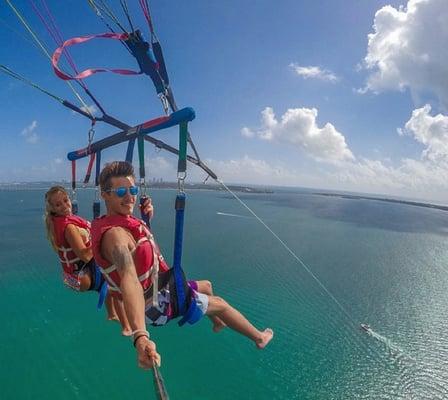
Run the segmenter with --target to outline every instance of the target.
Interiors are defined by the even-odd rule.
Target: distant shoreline
[[[412,201],[403,200],[387,198],[380,198],[368,196],[358,195],[353,195],[333,193],[314,192],[311,194],[330,197],[337,197],[356,200],[373,200],[391,203],[403,204],[408,205],[427,208],[438,209],[444,211],[448,211],[448,206],[439,205],[428,203]]]
[[[28,183],[0,183],[0,191],[16,191],[39,190],[44,190],[54,185],[60,185],[70,189],[72,183],[66,182],[30,182]],[[273,189],[267,188],[254,187],[249,185],[226,185],[230,190],[235,192],[257,194],[263,194],[274,193]],[[223,187],[215,184],[193,183],[185,183],[185,189],[194,190],[203,190],[226,191]],[[150,182],[146,185],[149,190],[154,189],[178,189],[178,182]],[[94,189],[94,185],[90,184],[85,185],[81,182],[77,182],[77,190]]]
[[[336,197],[354,200],[370,200],[414,206],[441,210],[442,211],[448,211],[448,206],[416,201],[395,199],[384,197],[375,197],[361,194],[357,195],[353,194],[335,193],[331,193],[319,191],[308,191],[309,189],[304,193],[313,195],[331,197]],[[53,182],[28,182],[6,183],[0,183],[0,191],[16,191],[39,190],[44,190],[54,185],[60,185],[70,189],[71,183],[66,181],[62,182]],[[226,185],[230,190],[234,192],[250,194],[272,194],[276,192],[272,187],[256,187],[249,185]],[[185,189],[190,190],[210,190],[224,192],[224,188],[214,183],[209,184],[201,183],[185,183]],[[162,182],[150,182],[146,185],[149,190],[154,189],[170,189],[177,190],[178,186],[177,182]],[[94,189],[94,184],[89,184],[85,185],[81,182],[77,182],[77,190]]]

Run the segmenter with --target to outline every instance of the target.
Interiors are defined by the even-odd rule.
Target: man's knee
[[[198,286],[198,290],[201,294],[202,293],[206,294],[210,296],[213,294],[212,287],[212,283],[208,280],[199,280],[201,281],[197,281]]]
[[[216,296],[210,296],[209,299],[209,308],[211,312],[217,313],[225,311],[229,306],[229,305],[225,300],[220,297]]]
[[[212,295],[213,291],[212,293],[212,284],[209,280],[205,280],[204,279],[203,284],[205,288],[205,292],[209,294],[210,295]]]

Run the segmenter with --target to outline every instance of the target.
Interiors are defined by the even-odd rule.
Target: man
[[[146,330],[145,320],[154,325],[161,325],[176,317],[175,290],[169,279],[171,273],[161,254],[150,232],[143,222],[132,216],[138,190],[136,186],[133,168],[130,163],[117,161],[105,165],[101,173],[99,179],[102,196],[106,204],[107,214],[92,223],[92,233],[94,257],[108,282],[113,294],[123,299],[125,310],[133,332],[134,345],[138,356],[138,365],[143,368],[152,368],[155,363],[160,365],[160,356],[157,352],[155,343],[149,339],[149,334]],[[189,303],[194,299],[201,313],[219,320],[223,324],[253,340],[259,349],[264,348],[273,337],[273,332],[270,328],[259,331],[239,312],[222,299],[212,295],[208,295],[189,288],[187,294]],[[157,306],[153,306],[153,276],[157,276],[158,290]]]

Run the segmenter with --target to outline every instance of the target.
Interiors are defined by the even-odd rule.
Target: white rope
[[[320,287],[335,303],[356,329],[360,325],[354,320],[346,309],[314,274],[309,268],[289,247],[263,220],[232,191],[229,187],[225,185],[223,181],[217,178],[216,181],[221,185],[245,208],[273,235],[292,256],[308,273]],[[399,353],[395,355],[394,360],[399,354],[400,358],[404,356],[414,365],[416,364],[417,360],[400,349]],[[375,347],[373,350],[376,355],[377,356],[385,361],[381,355],[379,349]],[[363,341],[361,341],[361,346],[369,353],[369,346]],[[401,365],[400,369],[407,375],[408,366]],[[394,354],[389,351],[390,356]]]
[[[218,184],[219,183],[242,205],[269,231],[282,245],[292,256],[308,273],[334,302],[336,303],[341,310],[349,319],[353,324],[356,328],[359,325],[351,316],[348,312],[343,306],[326,287],[315,275],[309,268],[272,229],[250,208],[232,191],[226,186],[222,180],[217,179]]]

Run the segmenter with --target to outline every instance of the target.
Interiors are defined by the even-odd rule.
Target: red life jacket
[[[136,246],[132,253],[138,278],[145,292],[153,285],[153,291],[158,292],[157,283],[159,270],[163,272],[170,269],[164,260],[157,245],[154,240],[153,236],[143,221],[131,216],[114,215],[112,216],[103,216],[94,220],[92,226],[93,253],[96,262],[107,281],[112,295],[121,297],[121,292],[120,287],[121,279],[114,265],[103,257],[101,253],[101,244],[102,236],[110,229],[114,227],[121,227],[127,230],[132,236],[136,243]]]
[[[87,235],[82,237],[87,248],[91,246],[90,237],[90,223],[82,218],[75,215],[70,215],[66,216],[53,216],[52,218],[54,233],[54,238],[57,250],[63,271],[63,282],[74,290],[80,290],[80,284],[78,275],[85,263],[78,257],[70,246],[65,237],[65,231],[68,225],[72,224],[85,230]]]

